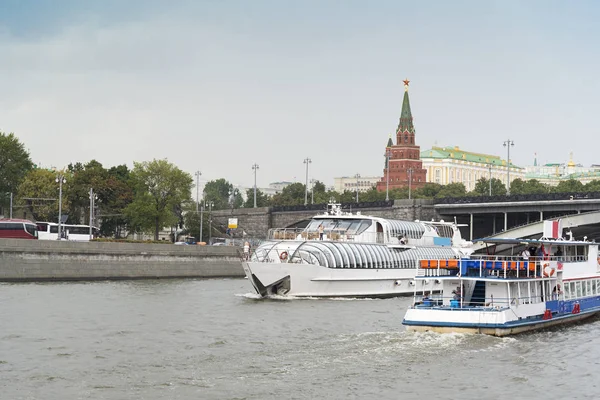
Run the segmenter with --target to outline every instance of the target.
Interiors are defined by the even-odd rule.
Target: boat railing
[[[506,298],[492,296],[483,300],[476,301],[472,300],[468,301],[466,299],[455,296],[445,296],[441,295],[423,296],[415,296],[413,307],[418,308],[430,308],[454,311],[471,310],[483,310],[498,311],[507,309],[516,306],[529,304],[542,303],[543,301],[541,296],[529,296]]]
[[[559,262],[563,262],[567,258],[572,261],[581,261],[581,257],[585,258],[585,256],[559,257],[545,257],[541,259],[530,258],[526,260],[516,256],[472,256],[468,258],[440,259],[425,259],[419,260],[417,278],[421,278],[451,275],[457,275],[473,277],[500,278],[506,278],[510,279],[519,278],[547,278],[556,277],[557,271],[562,268]]]
[[[359,234],[355,234],[345,231],[324,229],[322,237],[318,231],[307,231],[302,228],[275,228],[268,231],[268,239],[275,240],[321,240],[345,242],[377,243],[382,244],[386,243],[384,233],[380,232],[363,232]]]

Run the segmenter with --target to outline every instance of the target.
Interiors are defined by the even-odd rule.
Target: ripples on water
[[[411,299],[260,299],[251,293],[246,280],[159,280],[153,281],[33,284],[0,284],[0,399],[258,399],[425,398],[452,399],[536,398],[545,399],[600,398],[598,383],[600,347],[597,333],[600,320],[550,331],[505,338],[476,335],[417,333],[406,332],[400,322]]]

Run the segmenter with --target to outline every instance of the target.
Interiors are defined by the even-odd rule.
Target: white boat
[[[420,259],[457,259],[470,253],[470,242],[463,240],[457,224],[444,222],[403,221],[343,212],[339,204],[330,204],[324,214],[314,216],[304,229],[274,229],[269,231],[268,239],[257,247],[249,260],[243,262],[244,271],[255,289],[261,296],[282,295],[301,297],[387,297],[412,294],[414,290],[414,280]],[[441,290],[441,283],[432,282],[428,290],[433,291]]]
[[[427,276],[416,277],[416,288],[428,287],[428,280],[435,279],[442,282],[442,293],[435,295],[415,293],[415,300],[406,313],[403,323],[408,330],[421,331],[479,333],[500,336],[515,334],[582,320],[600,312],[600,260],[598,252],[598,243],[562,238],[561,220],[544,222],[544,236],[538,240],[512,239],[481,239],[488,247],[488,255],[472,255],[459,261],[457,266],[450,268],[427,268]],[[514,255],[531,246],[538,247],[538,257]],[[453,276],[447,273],[454,270]]]

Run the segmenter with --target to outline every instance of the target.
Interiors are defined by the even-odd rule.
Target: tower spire
[[[406,131],[409,133],[414,134],[415,132],[411,110],[409,97],[408,92],[408,86],[410,81],[408,79],[404,79],[404,85],[405,89],[402,106],[401,114],[396,134],[402,133]]]

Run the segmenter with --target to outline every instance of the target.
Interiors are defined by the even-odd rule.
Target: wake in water
[[[277,301],[300,300],[318,300],[325,301],[323,300],[334,301],[389,301],[394,299],[371,298],[365,297],[306,297],[304,296],[298,297],[287,295],[271,295],[263,297],[256,293],[246,293],[244,294],[235,294],[236,297],[240,297],[253,300],[263,300],[267,301],[272,300]]]

